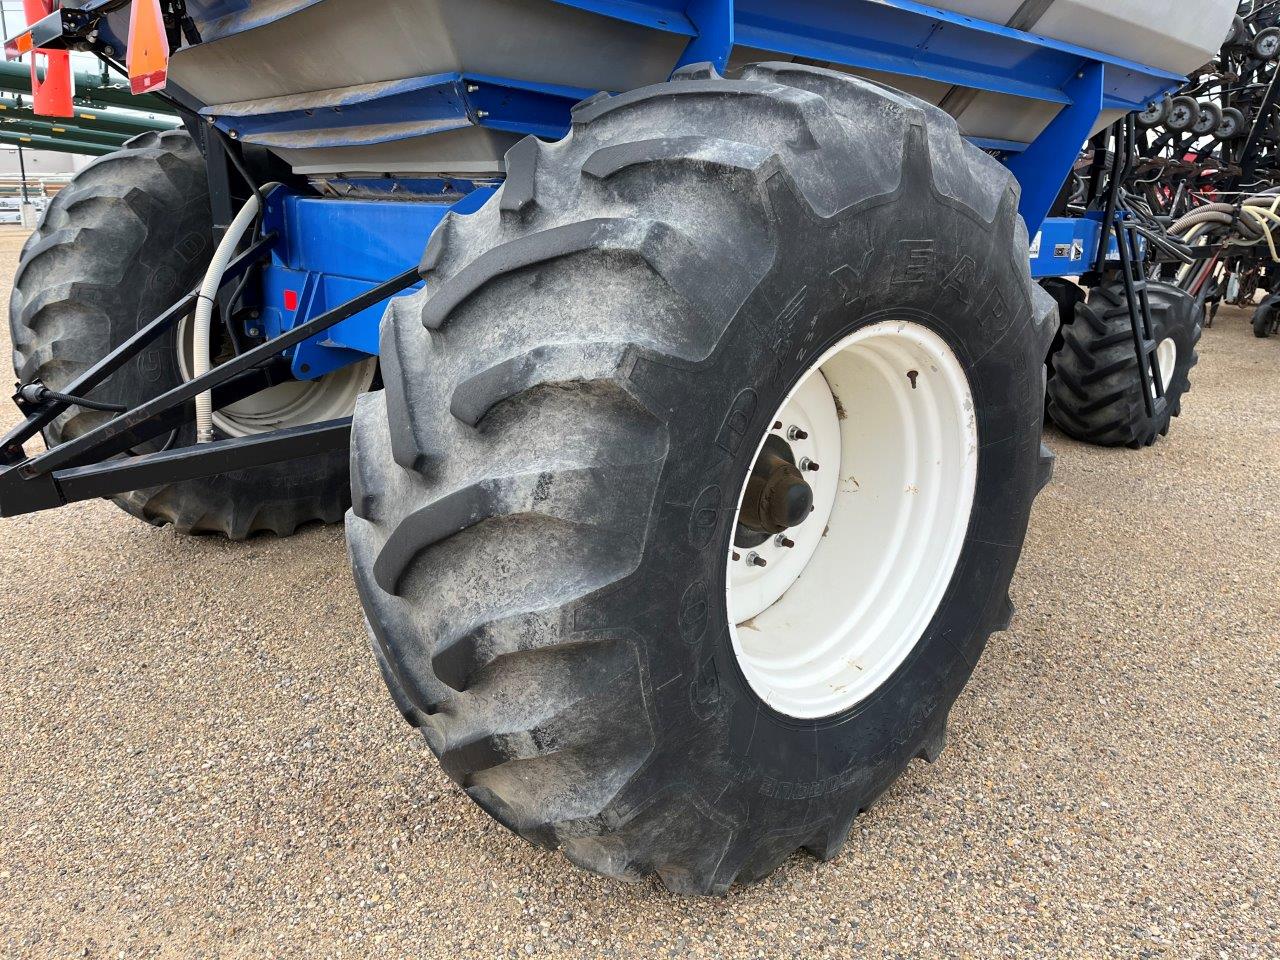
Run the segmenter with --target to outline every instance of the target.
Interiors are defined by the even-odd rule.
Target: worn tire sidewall
[[[173,304],[199,281],[211,257],[212,243],[207,195],[191,198],[175,210],[154,209],[140,240],[135,240],[130,229],[110,238],[93,237],[96,256],[118,260],[121,282],[111,287],[94,286],[91,294],[97,307],[108,317],[107,325],[79,330],[79,338],[89,356],[104,357]],[[176,350],[176,332],[172,329],[155,340],[93,392],[94,398],[133,407],[182,382]],[[109,415],[76,417],[73,426],[82,428],[62,431],[63,417],[44,432],[51,446],[85,432],[85,428],[97,425],[85,421],[109,419]],[[162,444],[163,438],[139,446],[144,451]]]
[[[656,784],[685,781],[727,815],[767,821],[801,832],[816,819],[794,808],[852,796],[858,809],[888,785],[929,738],[940,735],[951,705],[966,683],[988,635],[1002,617],[1035,492],[1040,440],[1044,335],[1036,330],[1026,261],[1024,232],[1009,215],[990,225],[947,198],[904,191],[894,202],[879,202],[820,225],[796,213],[777,217],[795,233],[780,244],[781,258],[740,311],[715,354],[703,364],[678,366],[644,355],[634,359],[629,388],[667,421],[671,444],[656,497],[646,550],[636,575],[579,611],[581,624],[612,624],[625,635],[648,637],[642,659],[657,752],[649,767]],[[929,626],[902,667],[871,696],[843,714],[815,721],[791,719],[768,708],[747,684],[732,650],[724,598],[727,560],[739,490],[775,411],[800,377],[832,344],[860,327],[899,317],[924,324],[946,339],[967,372],[975,402],[980,446],[976,493],[968,535],[948,590]]]

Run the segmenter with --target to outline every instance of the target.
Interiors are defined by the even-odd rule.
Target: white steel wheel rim
[[[333,371],[314,380],[283,382],[214,411],[211,416],[214,427],[226,437],[243,437],[350,416],[354,411],[357,397],[372,385],[377,366],[375,357]],[[180,322],[177,336],[179,372],[184,381],[191,380],[192,354],[192,327],[189,316]]]
[[[1166,338],[1158,344],[1156,354],[1161,376],[1162,394],[1167,393],[1173,377],[1176,366],[1178,353],[1175,341],[1171,338]]]
[[[785,532],[795,546],[781,547],[773,539],[752,549],[731,546],[727,561],[726,600],[733,652],[748,684],[767,705],[785,715],[808,720],[847,711],[877,690],[909,656],[938,609],[954,574],[972,514],[977,471],[978,437],[972,394],[963,367],[947,343],[929,328],[913,321],[886,321],[864,327],[842,339],[813,364],[775,412],[769,433],[786,436],[798,424],[808,438],[791,444],[798,462],[808,456],[820,469],[804,473],[813,491],[814,509],[807,519]],[[740,513],[746,490],[745,480],[736,505]],[[763,567],[749,560],[752,552],[765,561]]]

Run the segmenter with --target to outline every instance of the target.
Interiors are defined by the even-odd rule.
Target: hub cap
[[[796,718],[818,718],[842,712],[869,696],[903,663],[934,616],[949,584],[967,531],[976,481],[978,439],[972,397],[963,368],[947,344],[929,328],[911,321],[890,321],[864,327],[842,340],[811,366],[775,414],[739,495],[735,535],[728,559],[726,599],[734,652],[751,688],[776,711]]]

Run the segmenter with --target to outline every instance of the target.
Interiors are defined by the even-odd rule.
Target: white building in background
[[[95,157],[23,148],[23,155],[28,181],[35,181],[46,176],[65,178],[77,172],[91,162]],[[20,167],[17,147],[9,145],[0,145],[0,178],[20,177]]]

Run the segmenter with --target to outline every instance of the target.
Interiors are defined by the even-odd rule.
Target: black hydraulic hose
[[[1189,249],[1182,245],[1175,245],[1155,231],[1150,230],[1143,226],[1135,224],[1133,228],[1150,242],[1164,250],[1185,264],[1191,265],[1196,262],[1189,252],[1183,252]]]
[[[127,407],[123,405],[100,401],[68,394],[53,390],[41,384],[29,384],[20,388],[19,393],[24,400],[36,404],[42,404],[51,400],[92,410],[117,413],[126,411]]]

